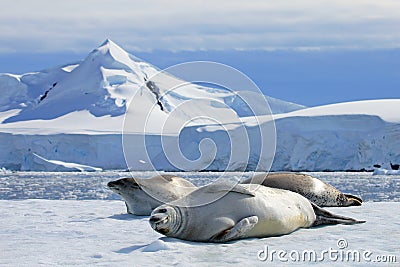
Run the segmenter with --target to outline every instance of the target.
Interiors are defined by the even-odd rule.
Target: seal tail
[[[363,201],[362,200],[362,199],[353,195],[347,194],[345,194],[345,195],[348,200],[347,203],[349,204],[346,206],[361,206]]]
[[[352,218],[334,214],[326,210],[321,208],[313,203],[311,203],[313,207],[315,215],[316,215],[316,219],[313,225],[314,226],[324,225],[343,224],[355,224],[364,223],[367,221],[363,221],[357,220]]]

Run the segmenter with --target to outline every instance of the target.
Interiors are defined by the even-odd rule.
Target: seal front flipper
[[[315,223],[314,221],[313,226],[325,225],[340,224],[353,224],[364,223],[367,221],[360,221],[352,218],[339,215],[331,213],[330,212],[326,210],[321,208],[315,204],[311,203],[312,207],[313,207],[316,218]]]
[[[241,220],[235,225],[232,228],[224,230],[211,238],[210,242],[225,242],[237,239],[244,237],[246,233],[252,229],[258,222],[258,217],[256,216],[251,216],[245,218]]]

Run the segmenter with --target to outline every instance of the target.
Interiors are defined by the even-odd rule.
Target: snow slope
[[[302,110],[300,110],[285,114],[275,115],[275,119],[278,119],[288,117],[306,117],[329,116],[352,115],[362,115],[375,116],[379,117],[383,120],[390,123],[400,123],[400,116],[398,115],[398,111],[400,108],[400,99],[387,99],[383,100],[371,100],[361,101],[342,103],[332,104],[323,106],[307,108]]]

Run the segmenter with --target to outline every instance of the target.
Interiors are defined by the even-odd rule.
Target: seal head
[[[110,190],[120,195],[125,201],[128,213],[138,215],[150,215],[153,209],[161,205],[178,199],[186,195],[196,189],[197,187],[190,182],[182,178],[171,175],[161,175],[150,178],[143,179],[139,178],[124,178],[114,181],[112,181],[107,184]]]

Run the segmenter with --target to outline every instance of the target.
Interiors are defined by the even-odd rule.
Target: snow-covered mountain
[[[19,110],[18,114],[5,119],[3,123],[37,120],[52,120],[74,112],[86,111],[95,117],[108,116],[114,117],[125,114],[128,101],[140,89],[142,94],[141,101],[148,102],[152,105],[157,102],[161,111],[167,112],[179,105],[185,100],[193,98],[208,98],[220,101],[235,109],[239,109],[238,113],[243,112],[234,94],[230,91],[189,84],[182,89],[168,92],[169,86],[162,86],[168,83],[179,83],[179,79],[165,73],[157,76],[158,81],[148,80],[160,71],[157,68],[135,57],[127,52],[110,40],[106,40],[101,46],[91,52],[83,61],[76,64],[68,65],[39,72],[21,75],[5,74],[0,74],[0,92],[2,96],[0,103],[0,111],[15,109]],[[302,106],[276,99],[268,98],[271,103],[272,113],[280,113],[305,108]]]
[[[64,170],[72,166],[79,168],[91,166],[107,169],[127,168],[123,151],[128,155],[128,167],[138,170],[176,170],[180,169],[195,170],[207,169],[214,170],[268,169],[271,163],[275,145],[274,141],[275,129],[277,134],[276,153],[272,168],[276,170],[324,170],[371,169],[372,165],[400,161],[399,128],[400,100],[388,100],[350,103],[308,109],[302,106],[247,91],[238,93],[217,87],[188,83],[167,72],[161,72],[155,67],[133,56],[111,41],[107,40],[80,62],[24,75],[0,74],[0,167],[19,170]],[[267,99],[275,120],[274,124],[264,100]],[[165,146],[180,150],[166,154]],[[269,136],[260,137],[260,130],[268,132]],[[242,100],[251,100],[251,110]],[[125,120],[125,128],[123,129],[125,114],[134,121]],[[183,85],[174,90],[170,90],[174,85]],[[124,129],[124,146],[121,134]],[[165,127],[167,122],[175,127]],[[204,119],[208,116],[217,120]],[[58,164],[61,160],[68,164]]]

